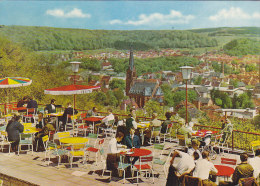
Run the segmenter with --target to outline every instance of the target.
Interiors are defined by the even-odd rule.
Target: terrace
[[[82,159],[77,159],[73,163],[71,168],[66,156],[66,154],[63,158],[60,165],[58,166],[57,158],[53,158],[49,161],[45,157],[45,152],[38,152],[34,151],[33,155],[29,152],[22,152],[19,156],[14,153],[8,153],[8,149],[4,148],[0,154],[0,166],[1,168],[0,177],[3,181],[5,185],[12,184],[16,185],[20,184],[27,185],[89,185],[93,184],[102,185],[124,185],[123,177],[117,178],[112,177],[110,180],[109,174],[105,173],[104,176],[100,176],[104,167],[107,153],[108,143],[112,136],[108,135],[104,143],[104,153],[95,164],[95,155],[90,154],[89,159],[90,160],[83,164]],[[252,147],[248,144],[253,141],[260,140],[260,134],[234,130],[233,131],[227,146],[221,150],[224,150],[215,156],[217,158],[211,161],[216,165],[220,165],[223,157],[237,160],[235,164],[240,164],[239,155],[242,152],[248,152],[252,158]],[[171,143],[167,138],[166,140],[163,154],[163,158],[167,161],[165,166],[168,170],[169,164],[169,160],[167,155],[176,149],[182,149],[179,145],[176,136]],[[160,165],[154,164],[154,175],[155,173],[154,185],[165,185],[166,181],[165,175],[163,171],[164,165]],[[199,125],[195,125],[194,130],[222,131],[217,127]],[[146,179],[142,177],[139,181],[141,185],[152,185],[152,178],[150,177]],[[79,137],[86,138],[89,140],[89,144],[93,144],[96,139],[92,139],[84,136],[84,134],[78,134]],[[136,183],[136,179],[130,178],[126,178],[126,184],[131,184]],[[53,137],[55,143],[59,144],[59,137],[57,133]],[[152,118],[136,117],[141,121],[148,121]],[[150,146],[142,147],[153,152],[153,145]],[[125,115],[118,115],[119,119],[121,120],[127,116]],[[70,129],[71,137],[75,130]],[[220,176],[217,180],[217,182],[224,179]],[[179,161],[178,157],[174,163],[174,164]],[[102,115],[106,115],[106,113],[99,113]],[[163,144],[163,137],[160,144]],[[172,122],[176,125],[179,123]],[[79,112],[87,112],[83,110]],[[230,166],[233,168],[236,166]]]

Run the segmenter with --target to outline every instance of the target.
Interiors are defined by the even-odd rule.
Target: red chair
[[[139,160],[139,164],[135,164],[134,167],[137,171],[137,182],[138,184],[138,179],[139,171],[141,175],[141,172],[145,172],[146,174],[146,179],[148,171],[150,176],[150,171],[151,171],[153,179],[153,183],[154,183],[154,179],[153,164],[153,156],[146,156],[144,157],[140,157]]]
[[[90,152],[95,153],[95,156],[96,164],[97,166],[97,162],[98,154],[104,154],[99,151],[103,151],[103,147],[104,145],[105,139],[100,139],[98,142],[98,147],[89,147],[85,150],[88,152],[88,158],[90,153],[92,153]]]

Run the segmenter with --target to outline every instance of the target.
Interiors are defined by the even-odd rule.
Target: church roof
[[[156,97],[157,96],[163,95],[162,90],[161,91],[160,87],[157,87],[157,83],[155,82],[142,81],[138,81],[134,83],[133,86],[131,86],[129,93],[132,94],[140,94],[144,96],[152,96],[152,94],[155,88],[157,88],[156,92],[155,93]]]

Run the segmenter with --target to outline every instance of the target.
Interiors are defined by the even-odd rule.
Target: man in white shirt
[[[254,171],[254,177],[257,178],[258,178],[259,175],[260,177],[260,148],[259,148],[255,150],[255,156],[254,158],[250,158],[248,161],[248,165],[249,164],[253,167]]]
[[[194,159],[195,160],[197,160],[199,157],[198,153],[195,151],[193,155],[191,157],[189,154],[176,150],[175,150],[171,160],[170,163],[170,165],[168,175],[166,186],[173,186],[180,185],[178,184],[182,181],[179,179],[182,179],[184,175],[188,174],[194,169],[195,165]],[[175,165],[172,165],[174,161],[175,157],[176,157],[179,156],[180,158],[179,162]]]
[[[108,115],[104,118],[102,119],[102,123],[104,123],[107,127],[108,122],[114,120],[115,120],[115,118],[112,112],[112,109],[108,109]]]
[[[217,173],[218,171],[215,167],[212,162],[210,162],[209,156],[209,152],[207,151],[203,151],[202,154],[202,159],[197,160],[195,168],[193,173],[193,177],[197,177],[201,179],[204,182],[211,182],[211,186],[213,183],[209,180],[208,180],[210,172],[213,171],[211,172]]]
[[[119,147],[125,147],[125,146],[117,144],[119,142],[121,142],[124,137],[124,134],[122,132],[118,132],[116,135],[116,137],[114,137],[109,141],[108,148],[107,160],[106,161],[107,166],[107,170],[111,170],[112,172],[112,176],[118,177],[118,170],[117,172],[118,164],[118,163],[120,159],[120,154],[119,154],[121,150],[120,151]]]

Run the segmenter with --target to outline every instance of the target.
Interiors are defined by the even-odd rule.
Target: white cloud
[[[68,12],[63,11],[65,10],[59,9],[47,10],[46,13],[48,15],[55,16],[53,17],[69,18],[89,18],[92,16],[89,14],[84,14],[81,9],[75,8],[74,9]]]
[[[144,14],[140,14],[138,17],[138,20],[128,20],[124,22],[124,21],[116,19],[109,22],[111,24],[121,24],[128,25],[141,26],[141,25],[156,26],[168,25],[177,24],[188,24],[191,20],[195,18],[193,15],[188,15],[186,16],[181,14],[183,13],[173,10],[171,10],[169,14],[154,13],[149,15]]]
[[[209,18],[211,21],[215,21],[232,20],[236,21],[238,20],[242,20],[259,19],[260,17],[260,13],[258,12],[256,12],[249,14],[243,11],[241,8],[237,7],[232,7],[229,9],[223,9],[221,10],[215,15],[210,16]]]

